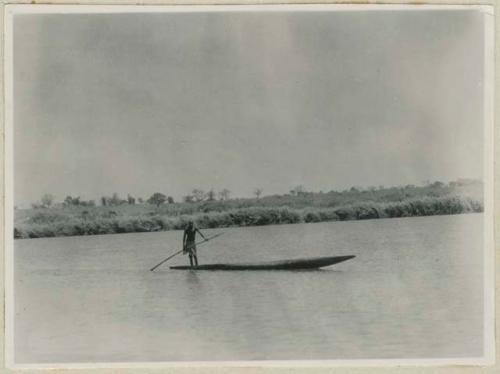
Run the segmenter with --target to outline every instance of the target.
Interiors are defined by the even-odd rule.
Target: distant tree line
[[[127,198],[121,198],[118,193],[114,193],[110,196],[101,196],[99,205],[113,207],[124,205],[131,205],[147,203],[158,207],[166,203],[171,204],[175,203],[174,198],[159,192],[155,192],[150,197],[145,200],[140,197],[137,198],[128,193]],[[46,194],[37,202],[32,204],[32,208],[38,209],[43,208],[50,208],[55,206],[70,207],[80,206],[87,207],[92,207],[97,205],[94,200],[83,201],[79,196],[75,197],[68,195],[61,204],[55,204],[55,200],[54,195]],[[184,197],[183,201],[188,203],[192,202],[211,201],[219,200],[224,201],[229,200],[231,193],[227,188],[217,192],[212,189],[207,192],[200,189],[193,189],[192,192]],[[258,197],[263,189],[259,189]]]
[[[422,188],[428,189],[427,193],[429,193],[432,197],[434,189],[438,194],[440,190],[475,185],[479,181],[471,179],[459,179],[446,184],[440,181],[431,182],[429,181],[424,182],[422,187],[411,185],[396,187],[375,186],[363,187],[354,186],[348,189],[342,191],[316,192],[309,192],[303,185],[298,185],[292,188],[287,194],[281,195],[266,196],[263,200],[268,200],[281,196],[282,199],[287,197],[294,199],[291,201],[305,201],[312,198],[317,199],[329,195],[335,195],[350,196],[354,198],[360,194],[372,193],[380,196],[381,191],[385,194],[403,194],[407,191]],[[158,207],[166,203],[171,204],[175,203],[174,198],[159,192],[155,192],[149,198],[145,199],[128,194],[126,198],[121,198],[118,193],[114,193],[110,196],[102,196],[99,201],[101,206],[106,206],[113,207],[125,205],[148,204]],[[39,209],[57,207],[93,207],[97,205],[94,200],[84,200],[77,196],[76,197],[69,195],[60,203],[55,203],[55,199],[53,195],[49,194],[44,194],[39,201],[32,204],[32,208]],[[216,192],[213,188],[207,191],[199,188],[195,188],[181,199],[185,203],[194,203],[219,201],[224,202],[231,199],[231,191],[226,188]],[[260,199],[264,190],[260,187],[253,189],[253,194],[256,199]]]

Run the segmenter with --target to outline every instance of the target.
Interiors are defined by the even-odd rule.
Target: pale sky
[[[264,194],[285,193],[298,183],[313,191],[339,190],[355,186],[419,184],[426,180],[447,181],[464,177],[482,179],[483,123],[483,15],[477,11],[403,11],[216,13],[169,13],[66,15],[16,15],[14,21],[14,127],[15,203],[20,205],[38,200],[46,192],[61,200],[68,194],[92,200],[115,192],[148,198],[154,191],[180,198],[194,189],[230,189],[233,196],[250,196],[256,187],[263,187]]]

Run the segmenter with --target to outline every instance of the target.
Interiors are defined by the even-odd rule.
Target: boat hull
[[[347,256],[323,257],[301,259],[297,259],[276,261],[252,263],[226,264],[206,264],[193,267],[189,266],[173,266],[169,269],[184,270],[304,270],[317,269],[339,263],[353,258],[356,256],[351,255]]]

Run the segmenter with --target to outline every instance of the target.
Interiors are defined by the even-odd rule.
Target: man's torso
[[[194,229],[186,229],[185,231],[186,237],[186,241],[189,242],[194,242],[195,240],[196,233],[196,229],[192,228]]]

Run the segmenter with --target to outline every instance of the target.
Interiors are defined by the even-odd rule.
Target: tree
[[[229,190],[225,188],[226,189],[224,189],[218,193],[220,200],[228,200],[230,195],[230,190]]]
[[[80,205],[80,197],[73,197],[68,195],[65,199],[63,203],[64,206],[76,206]]]
[[[85,200],[81,200],[80,197],[73,197],[69,195],[64,199],[63,204],[64,207],[74,206],[95,207],[96,204],[94,200],[90,200],[86,201]]]
[[[167,198],[167,202],[170,204],[173,204],[174,202],[174,200],[172,196],[168,196]]]
[[[117,192],[113,193],[112,197],[108,199],[108,205],[116,206],[121,204],[122,201],[118,194],[119,193],[115,193]]]
[[[101,196],[101,204],[102,206],[106,206],[107,204],[107,199],[108,201],[107,197],[103,196],[102,198]]]
[[[54,200],[54,196],[53,196],[49,194],[44,194],[41,198],[41,203],[42,207],[49,208],[52,206]]]
[[[139,197],[138,199],[138,203],[141,204],[143,204],[144,201],[143,198]]]
[[[160,193],[156,192],[158,193],[154,193],[148,200],[148,203],[156,205],[158,207],[166,201],[166,197],[164,194]]]
[[[135,200],[134,196],[133,198],[130,194],[128,194],[127,199],[128,204],[130,205],[134,205],[136,200]]]
[[[195,200],[194,199],[192,195],[187,195],[183,197],[183,201],[187,203],[191,203]]]
[[[212,189],[210,190],[206,193],[206,197],[208,201],[212,201],[215,200],[215,195],[216,195],[214,190]]]
[[[443,182],[439,181],[436,181],[429,186],[436,188],[440,188],[444,187],[445,184]]]
[[[290,192],[291,195],[296,196],[302,195],[305,194],[305,188],[301,185],[297,185],[297,186],[293,188]]]
[[[260,188],[255,188],[254,191],[254,195],[255,195],[257,199],[259,199],[263,191],[263,189],[259,187]]]
[[[195,201],[198,202],[203,201],[205,198],[205,193],[203,190],[199,189],[195,189],[192,191],[192,195]]]

